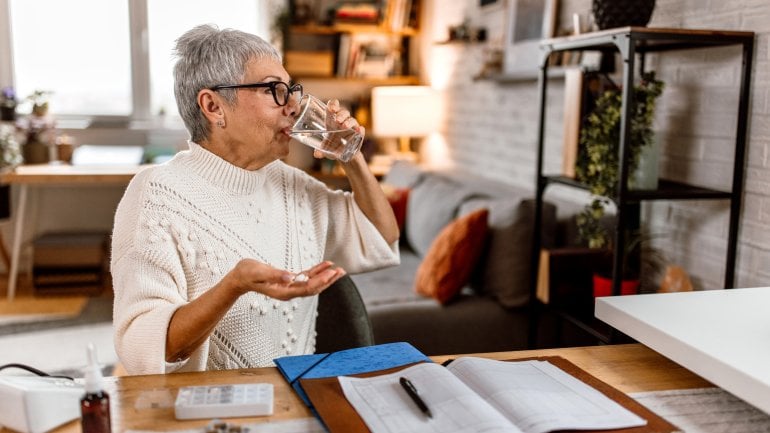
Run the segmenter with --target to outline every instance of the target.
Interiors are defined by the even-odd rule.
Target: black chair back
[[[362,299],[354,282],[349,276],[345,275],[319,295],[318,314],[316,325],[316,353],[325,353],[357,347],[369,346],[374,344],[372,326]]]

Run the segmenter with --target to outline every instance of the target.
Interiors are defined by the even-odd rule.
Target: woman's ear
[[[224,121],[224,114],[221,97],[213,91],[209,89],[202,89],[197,96],[197,102],[205,117],[213,124]]]

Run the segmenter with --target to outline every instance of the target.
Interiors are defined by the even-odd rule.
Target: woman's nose
[[[291,97],[293,98],[290,98],[288,103],[285,107],[287,116],[296,117],[299,111],[299,109],[300,103],[298,98],[297,98]]]

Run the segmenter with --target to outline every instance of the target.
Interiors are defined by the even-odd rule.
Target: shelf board
[[[540,46],[552,51],[559,51],[597,49],[615,47],[616,41],[626,38],[631,38],[641,42],[637,46],[637,52],[648,52],[684,49],[703,48],[713,46],[724,46],[749,43],[754,40],[755,32],[750,32],[698,29],[665,28],[643,27],[622,27],[570,36],[542,40]]]
[[[393,34],[405,36],[413,36],[418,34],[417,30],[413,28],[392,29],[384,25],[366,24],[338,24],[327,26],[312,24],[307,25],[294,25],[289,28],[292,33],[316,34],[323,34],[332,35],[342,33],[376,33]]]
[[[376,85],[416,85],[420,84],[419,78],[415,76],[403,76],[383,77],[379,78],[375,77],[348,77],[326,76],[296,76],[295,79],[302,79],[303,81],[320,80],[367,84]]]
[[[499,84],[512,84],[528,82],[534,82],[538,80],[540,73],[537,69],[530,71],[525,71],[510,73],[502,73],[491,75],[474,77],[475,81],[480,79],[496,81]],[[550,67],[548,70],[548,79],[557,79],[565,77],[565,71],[571,68],[557,67]]]
[[[684,183],[660,179],[658,188],[655,190],[629,190],[627,196],[627,200],[631,202],[647,200],[676,200],[699,199],[732,199],[732,194],[728,191],[723,191],[690,185]],[[544,181],[548,183],[561,184],[585,190],[589,190],[586,185],[572,178],[564,176],[543,176]]]

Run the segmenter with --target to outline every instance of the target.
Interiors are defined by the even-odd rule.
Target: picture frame
[[[556,24],[557,0],[508,0],[507,11],[507,19],[505,31],[503,74],[509,74],[530,73],[534,74],[539,70],[540,50],[540,41],[545,38],[550,38],[554,36]]]

